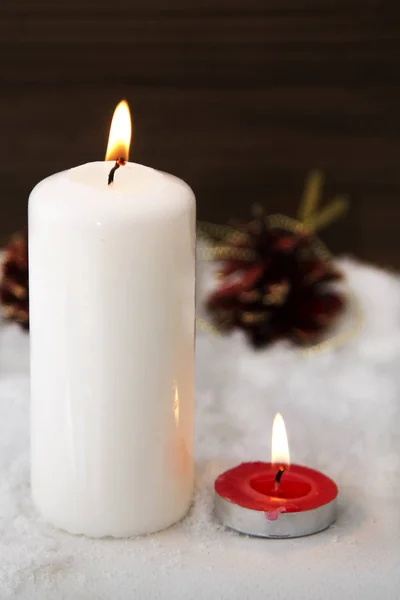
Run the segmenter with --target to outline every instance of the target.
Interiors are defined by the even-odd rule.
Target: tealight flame
[[[131,139],[132,129],[130,112],[128,103],[124,100],[119,103],[114,112],[111,124],[105,160],[117,160],[117,158],[121,158],[127,161],[129,156],[129,152]]]
[[[290,464],[290,458],[288,442],[284,421],[280,413],[277,413],[274,418],[272,430],[271,458],[271,462],[278,467],[282,466],[287,468]]]

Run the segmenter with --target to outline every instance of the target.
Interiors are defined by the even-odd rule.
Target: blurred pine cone
[[[221,328],[227,330],[237,327],[244,330],[254,347],[261,347],[278,338],[289,338],[298,343],[307,343],[315,341],[343,308],[344,302],[342,296],[327,284],[341,279],[341,275],[330,258],[320,257],[315,236],[300,229],[294,232],[271,227],[263,213],[249,223],[235,224],[235,232],[226,235],[215,247],[223,250],[222,255],[227,258],[223,260],[220,273],[221,283],[210,296],[207,303],[217,325]]]
[[[29,299],[28,276],[28,247],[27,232],[22,232],[14,235],[7,246],[2,266],[2,274],[0,280],[0,302],[3,316],[7,319],[16,321],[25,329],[29,329]]]

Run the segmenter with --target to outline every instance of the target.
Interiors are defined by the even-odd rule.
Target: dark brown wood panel
[[[400,10],[395,1],[321,0],[148,0],[145,4],[134,1],[120,7],[103,0],[34,0],[3,0],[0,9],[0,172],[2,187],[0,207],[0,244],[25,222],[27,197],[32,186],[45,175],[79,163],[103,158],[112,110],[121,97],[128,97],[134,116],[132,159],[172,172],[186,179],[197,192],[200,218],[222,221],[233,215],[245,216],[253,202],[262,201],[272,210],[295,214],[307,170],[317,166],[326,172],[326,198],[341,191],[350,194],[352,206],[349,216],[324,236],[336,251],[346,251],[379,263],[400,266],[400,242],[396,232],[400,216],[400,120],[398,116],[400,103]]]
[[[3,0],[2,5],[3,14],[38,14],[42,15],[55,14],[84,14],[89,13],[95,17],[104,14],[119,14],[123,16],[127,14],[143,14],[149,12],[162,15],[167,15],[181,13],[194,15],[222,13],[228,17],[239,12],[246,14],[257,12],[263,14],[275,14],[284,11],[289,15],[310,12],[319,14],[334,13],[341,11],[375,10],[380,11],[387,7],[393,7],[392,2],[385,0],[296,0],[233,0],[204,0],[200,2],[184,0],[150,0],[145,2],[131,1],[119,4],[96,0],[42,0],[12,0]]]

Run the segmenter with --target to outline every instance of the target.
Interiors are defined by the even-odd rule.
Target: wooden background
[[[368,0],[159,0],[113,2],[103,0],[0,0],[0,182],[1,188],[0,245],[10,233],[24,225],[28,193],[37,181],[55,171],[104,157],[110,119],[116,103],[125,96],[131,105],[135,124],[131,159],[183,176],[195,190],[201,219],[225,221],[229,216],[245,216],[254,201],[263,202],[269,209],[295,214],[307,170],[316,166],[326,171],[326,198],[341,191],[349,194],[353,205],[347,219],[331,228],[324,237],[335,251],[346,251],[387,266],[400,266],[400,239],[397,232],[400,219],[400,41],[399,2]]]

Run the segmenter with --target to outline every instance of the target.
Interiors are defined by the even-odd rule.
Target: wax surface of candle
[[[116,172],[114,185],[106,186],[112,161],[84,165],[52,176],[38,184],[31,194],[29,205],[32,433],[32,494],[39,511],[52,523],[71,532],[99,536],[122,536],[149,533],[170,525],[185,514],[191,502],[193,481],[193,412],[195,203],[193,193],[184,182],[172,176],[131,162]]]
[[[270,511],[280,507],[285,509],[285,512],[300,512],[314,509],[335,499],[338,492],[336,484],[330,479],[318,471],[299,465],[293,465],[283,474],[280,485],[277,490],[275,484],[275,478],[277,470],[276,465],[269,463],[256,462],[252,463],[244,463],[220,475],[215,482],[215,489],[218,494],[229,501],[245,508],[262,511]]]

